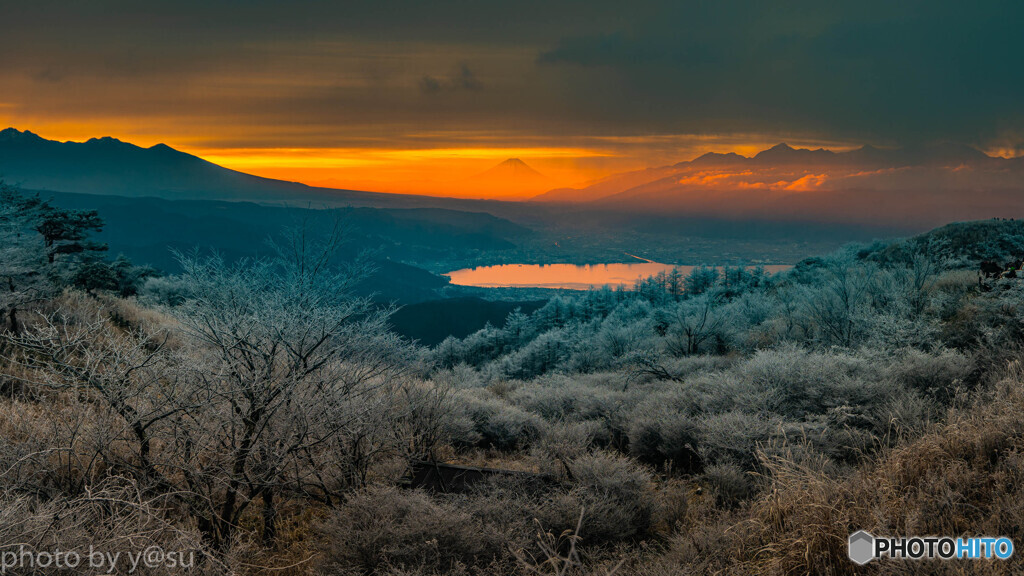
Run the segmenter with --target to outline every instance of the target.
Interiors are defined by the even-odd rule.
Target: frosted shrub
[[[484,386],[485,382],[481,376],[473,367],[463,363],[459,363],[450,368],[438,370],[432,375],[431,379],[440,385],[449,387],[453,389],[461,389],[476,388]]]
[[[658,466],[668,463],[681,472],[690,472],[699,470],[702,465],[698,452],[701,434],[698,419],[671,406],[652,402],[640,407],[632,413],[628,431],[629,449],[631,454],[641,461]]]
[[[728,336],[728,344],[730,348],[745,351],[751,351],[775,340],[772,326],[760,326],[769,321],[777,312],[776,308],[777,304],[776,300],[763,292],[746,292],[725,307],[725,315],[730,321],[723,334]]]
[[[768,396],[768,407],[773,411],[791,418],[799,419],[811,414],[822,414],[832,407],[844,405],[877,405],[884,401],[893,391],[891,384],[885,380],[882,370],[869,360],[843,353],[830,352],[826,353],[810,352],[795,346],[785,346],[777,349],[760,351],[736,370],[739,376],[756,385],[764,388]]]
[[[686,385],[692,391],[694,407],[693,413],[715,414],[737,410],[752,413],[763,411],[768,403],[768,393],[765,388],[737,375],[738,369],[719,372],[698,374],[688,379]]]
[[[597,421],[582,421],[584,422],[556,423],[548,425],[542,437],[535,445],[532,451],[533,455],[546,463],[548,468],[547,472],[557,476],[562,475],[566,472],[564,468],[566,462],[579,458],[587,454],[597,439],[606,433],[604,423]]]
[[[342,576],[374,573],[383,568],[423,567],[446,572],[462,565],[487,565],[505,554],[503,542],[499,535],[485,529],[481,522],[452,504],[436,501],[424,493],[385,487],[371,487],[352,495],[340,509],[321,528],[324,542],[321,568],[325,574]]]
[[[145,280],[140,293],[140,298],[146,301],[161,305],[168,305],[172,306],[180,304],[185,301],[187,296],[185,283],[178,278],[172,277],[152,277]]]
[[[447,424],[448,439],[451,445],[458,447],[467,447],[479,445],[483,440],[483,436],[478,430],[476,424],[470,415],[464,412],[456,412],[449,417]]]
[[[521,408],[540,415],[549,420],[565,419],[582,420],[605,418],[615,410],[621,396],[621,391],[591,385],[578,379],[564,376],[555,376],[537,380],[536,382],[519,388],[511,395],[510,400]]]
[[[595,346],[602,356],[612,359],[621,359],[633,352],[644,349],[649,349],[653,344],[654,329],[652,323],[648,320],[628,324],[622,323],[613,317],[605,321],[598,332],[594,343],[588,343],[588,346]]]
[[[737,464],[729,462],[725,462],[708,467],[700,479],[711,489],[719,506],[730,508],[734,507],[740,503],[753,497],[757,491],[756,483],[748,470]]]
[[[962,307],[966,296],[975,290],[978,284],[977,274],[976,270],[951,270],[942,273],[935,280],[929,304],[933,309],[933,313],[943,320],[951,319]]]
[[[557,330],[544,333],[522,348],[504,357],[501,363],[501,368],[504,375],[513,378],[529,379],[558,368],[562,362],[568,358],[571,352],[571,347],[564,330]]]
[[[522,448],[527,447],[539,437],[544,428],[544,423],[538,416],[521,410],[512,406],[507,406],[506,408],[495,413],[482,425],[478,422],[478,428],[485,443],[492,445],[500,449]]]
[[[604,453],[599,453],[575,459],[569,466],[572,477],[572,486],[568,492],[556,495],[538,511],[539,519],[544,527],[555,534],[575,527],[582,509],[584,513],[582,536],[584,544],[589,545],[621,542],[646,536],[651,529],[657,506],[651,477],[643,468],[626,458]]]
[[[467,415],[473,422],[475,431],[479,436],[477,444],[484,446],[492,446],[499,449],[508,450],[527,447],[541,435],[545,424],[540,417],[509,404],[485,390],[458,393],[457,402],[462,405]]]
[[[591,391],[563,377],[555,379],[543,379],[518,389],[512,394],[510,400],[520,407],[537,414],[549,420],[572,418],[577,414],[580,402],[589,395]]]
[[[905,346],[922,349],[932,348],[938,339],[939,329],[936,323],[924,317],[861,310],[857,318],[858,323],[864,327],[866,334],[860,344],[871,348],[884,350]]]
[[[895,380],[906,386],[936,399],[947,400],[953,396],[957,388],[963,386],[970,377],[974,366],[972,360],[961,352],[945,349],[930,354],[919,350],[909,349],[902,353],[892,367],[892,373]]]
[[[826,413],[812,416],[805,421],[797,424],[789,424],[785,426],[788,440],[796,442],[805,442],[815,454],[820,454],[828,457],[835,463],[855,464],[878,446],[879,437],[884,431],[873,413],[858,407],[848,406],[837,406],[830,409]]]
[[[673,374],[684,381],[689,377],[702,373],[714,372],[726,369],[730,367],[736,363],[737,357],[731,356],[709,355],[697,355],[680,358],[666,359],[663,366]]]
[[[571,373],[587,373],[599,370],[613,368],[617,363],[613,357],[604,354],[596,347],[580,343],[574,347],[570,355],[562,364],[561,369],[566,372]]]
[[[428,382],[410,381],[395,390],[389,402],[393,407],[387,417],[382,419],[383,429],[378,432],[392,436],[397,442],[393,441],[406,456],[421,459],[435,459],[438,448],[450,445],[461,446],[471,446],[479,443],[480,435],[476,432],[474,422],[463,407],[453,388],[437,380]],[[373,435],[361,434],[368,439],[372,439]]]
[[[780,424],[777,420],[771,420],[761,415],[735,411],[721,414],[710,414],[703,417],[699,423],[702,434],[700,453],[706,463],[734,462],[747,470],[753,469],[757,461],[757,452],[760,445],[765,443],[777,430]]]

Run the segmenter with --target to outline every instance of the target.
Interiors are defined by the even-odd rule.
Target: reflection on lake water
[[[482,287],[524,287],[585,290],[604,286],[633,285],[635,281],[677,268],[685,277],[697,266],[676,266],[652,262],[621,263],[586,265],[562,264],[509,264],[462,269],[447,273],[454,285]],[[773,273],[789,269],[791,265],[764,265],[765,271]]]

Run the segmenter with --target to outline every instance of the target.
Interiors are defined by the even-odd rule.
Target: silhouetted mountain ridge
[[[150,197],[170,199],[196,199],[269,202],[310,202],[321,205],[342,205],[409,208],[430,206],[457,207],[455,202],[416,196],[314,187],[299,183],[260,177],[225,168],[162,143],[146,148],[111,137],[92,138],[84,142],[47,140],[30,131],[8,128],[0,131],[0,175],[5,181],[30,189],[92,194],[108,194],[131,197]]]
[[[916,167],[954,167],[963,166],[996,169],[1024,170],[1024,158],[1010,159],[989,156],[974,147],[955,143],[939,143],[885,149],[867,145],[852,150],[836,152],[822,148],[815,149],[795,148],[785,143],[780,143],[749,157],[732,152],[727,153],[709,152],[691,160],[657,168],[614,174],[584,187],[553,189],[531,199],[542,202],[595,202],[618,196],[632,196],[644,189],[700,169],[726,169],[730,168],[756,170],[787,169],[793,170],[830,168],[863,171]]]
[[[678,162],[674,167],[683,168],[698,165],[736,165],[783,166],[800,165],[809,167],[819,165],[858,165],[867,168],[960,164],[995,163],[1015,164],[1014,160],[992,157],[973,147],[954,143],[939,143],[887,149],[866,145],[847,151],[836,152],[822,148],[815,149],[793,148],[784,142],[761,151],[749,158],[735,153],[724,153],[709,152],[691,161]]]

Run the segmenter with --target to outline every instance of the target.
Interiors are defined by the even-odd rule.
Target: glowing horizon
[[[625,10],[616,2],[550,3],[518,10],[485,3],[404,3],[399,10],[376,3],[314,3],[301,7],[258,1],[245,9],[208,2],[130,3],[101,1],[89,3],[10,2],[3,13],[9,25],[0,70],[0,124],[27,129],[52,139],[80,140],[107,135],[144,146],[160,143],[254,175],[388,192],[475,197],[528,198],[513,185],[481,187],[461,184],[508,157],[519,157],[558,186],[576,186],[617,172],[668,165],[711,151],[749,155],[783,141],[798,147],[840,149],[867,143],[882,147],[937,142],[963,143],[1005,158],[1024,155],[1024,122],[1018,98],[1024,79],[1015,57],[1024,44],[1014,12],[997,17],[985,6],[939,3],[950,18],[923,18],[917,7],[892,4],[875,11],[856,5],[809,5],[806,10],[781,10],[774,4],[692,6],[676,2],[643,3]]]
[[[33,132],[48,140],[81,142],[89,139],[109,136],[145,148],[161,143],[227,168],[258,176],[302,183],[311,186],[379,192],[465,198],[523,200],[555,188],[584,186],[612,174],[667,165],[689,160],[708,152],[733,153],[749,156],[785,140],[794,147],[823,148],[840,151],[852,148],[855,144],[757,134],[713,135],[701,134],[568,138],[574,145],[559,146],[552,138],[519,134],[506,136],[508,144],[503,145],[501,134],[484,139],[472,134],[415,135],[407,140],[438,140],[438,147],[388,147],[374,141],[362,147],[296,147],[244,146],[245,135],[198,135],[169,128],[165,134],[128,127],[105,131],[99,122],[71,122],[43,123],[42,129],[19,121],[14,117],[0,113],[0,123]],[[478,181],[479,176],[509,158],[519,158],[546,178],[524,187],[522,182]]]

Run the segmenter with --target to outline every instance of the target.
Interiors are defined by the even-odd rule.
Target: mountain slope
[[[651,168],[615,174],[597,181],[583,188],[557,188],[531,198],[531,201],[559,203],[572,202],[587,202],[601,199],[624,191],[634,187],[666,177],[680,170],[674,166]]]
[[[326,210],[265,205],[255,203],[200,200],[181,200],[51,192],[43,196],[65,209],[97,209],[106,224],[95,240],[109,244],[111,256],[122,253],[137,263],[149,265],[170,273],[179,271],[173,251],[215,250],[229,260],[266,256],[270,250],[267,240],[285,228],[303,223],[312,230],[331,229],[339,218],[347,233],[346,241],[339,251],[339,257],[349,261],[361,254],[372,259],[374,271],[361,288],[365,294],[374,294],[383,301],[396,300],[406,303],[436,298],[435,290],[447,285],[447,280],[424,270],[422,266],[453,260],[463,261],[481,253],[496,254],[516,248],[516,243],[529,237],[532,231],[488,214],[435,209],[383,209],[363,207]]]
[[[425,197],[312,187],[303,184],[259,177],[228,169],[162,144],[144,148],[109,137],[91,139],[85,142],[60,142],[45,139],[31,132],[8,128],[0,132],[0,175],[5,181],[29,189],[91,194],[105,194],[133,197],[155,197],[167,199],[198,199],[273,202],[313,202],[318,204],[398,207],[446,206],[446,199],[429,199]]]
[[[27,188],[129,196],[155,196],[174,198],[250,199],[297,191],[299,186],[256,177],[227,169],[161,144],[148,148],[143,148],[111,138],[96,138],[83,142],[58,142],[44,139],[28,131],[20,132],[14,129],[0,131],[0,169],[6,179]]]

